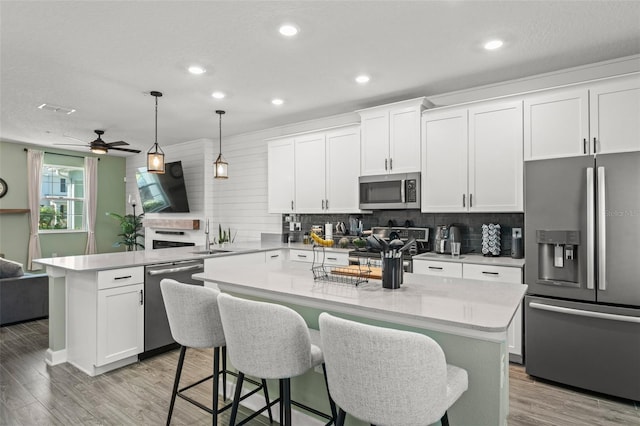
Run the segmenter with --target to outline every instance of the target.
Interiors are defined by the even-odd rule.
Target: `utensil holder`
[[[403,277],[403,264],[402,257],[382,257],[382,284],[383,288],[392,289],[398,289],[402,283]]]

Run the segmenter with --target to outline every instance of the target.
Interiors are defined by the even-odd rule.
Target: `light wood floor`
[[[174,351],[92,378],[67,363],[50,368],[43,362],[48,343],[48,324],[46,319],[0,328],[0,425],[160,425],[165,423],[178,353]],[[581,392],[534,379],[527,375],[522,366],[510,365],[510,411],[508,422],[509,426],[527,426],[640,425],[640,408],[637,403]],[[212,365],[210,351],[189,350],[185,361],[184,380],[193,381],[208,374]],[[209,415],[184,401],[177,399],[172,425],[203,425],[212,423]],[[194,389],[192,395],[204,403],[210,401],[211,387],[205,384]],[[255,425],[268,425],[268,421],[258,420]],[[222,415],[220,424],[227,424],[227,417]]]

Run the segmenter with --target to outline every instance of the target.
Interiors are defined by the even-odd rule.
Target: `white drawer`
[[[144,267],[132,267],[130,268],[125,268],[106,270],[98,272],[98,289],[105,289],[143,283],[144,281]]]
[[[310,250],[309,250],[290,249],[289,254],[289,260],[293,261],[306,262],[312,262],[314,253]]]
[[[522,269],[517,267],[492,266],[488,265],[470,264],[464,264],[463,269],[463,277],[466,279],[474,279],[499,282],[522,283]]]
[[[274,250],[270,251],[266,251],[265,254],[265,261],[266,263],[277,262],[281,262],[286,259],[285,258],[285,252],[282,250]]]
[[[413,264],[413,273],[420,274],[439,276],[459,278],[462,278],[462,263],[445,262],[426,260],[418,260],[414,259]]]

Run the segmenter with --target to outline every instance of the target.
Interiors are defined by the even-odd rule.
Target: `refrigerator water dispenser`
[[[579,265],[577,253],[580,242],[580,231],[536,230],[536,239],[538,247],[538,283],[545,284],[575,287],[579,287]]]

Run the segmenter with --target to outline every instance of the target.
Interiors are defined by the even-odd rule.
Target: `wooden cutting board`
[[[338,275],[359,276],[366,278],[377,279],[382,279],[382,271],[380,267],[371,267],[355,265],[348,265],[350,266],[337,267],[332,269],[331,272]],[[370,269],[370,271],[367,270]]]

